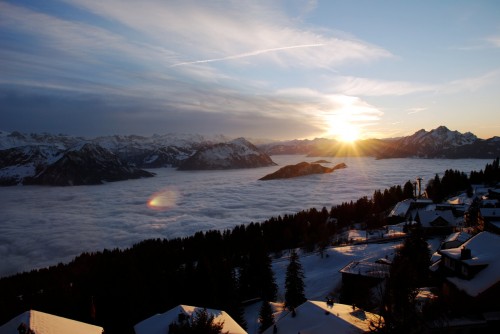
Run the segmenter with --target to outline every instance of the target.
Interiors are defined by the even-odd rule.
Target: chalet
[[[452,232],[457,225],[456,220],[451,210],[418,210],[415,215],[414,220],[420,224],[423,229],[430,233],[448,234]]]
[[[410,218],[410,210],[415,202],[415,200],[411,199],[405,199],[404,201],[398,202],[388,216],[388,223],[392,225],[392,224],[396,224],[401,222],[406,221]]]
[[[481,228],[485,231],[489,231],[500,235],[500,208],[480,208],[478,216],[478,223]]]
[[[382,263],[378,259],[377,262],[355,261],[351,262],[341,269],[340,272],[342,275],[342,289],[341,302],[346,303],[360,305],[366,308],[371,307],[375,300],[368,297],[371,289],[383,282],[390,274],[390,269],[391,265],[387,262]]]
[[[33,333],[38,334],[65,334],[69,333],[76,334],[102,334],[104,331],[102,327],[96,326],[89,324],[54,315],[33,310],[22,313],[0,327],[0,334],[11,334],[24,333],[29,334]]]
[[[169,330],[169,325],[180,320],[191,316],[199,310],[206,310],[209,315],[214,315],[214,323],[223,323],[222,332],[230,334],[248,334],[230,315],[223,311],[211,309],[206,309],[192,306],[182,305],[178,305],[178,306],[164,313],[155,315],[138,323],[134,327],[135,334],[168,334]]]
[[[344,334],[367,333],[371,332],[373,324],[383,324],[383,318],[380,316],[349,305],[334,303],[333,305],[318,301],[307,301],[296,308],[294,314],[290,313],[282,313],[276,322],[274,327],[270,327],[263,332],[264,334],[283,333],[298,333],[325,334],[334,332],[338,334]]]
[[[466,310],[477,312],[483,312],[500,311],[500,305],[497,300],[500,300],[500,258],[498,255],[500,251],[500,236],[489,232],[481,232],[467,241],[460,247],[440,250],[441,260],[439,269],[444,276],[443,287],[443,294],[450,304],[461,308],[460,312]]]

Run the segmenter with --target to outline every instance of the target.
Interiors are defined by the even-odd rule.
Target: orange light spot
[[[168,189],[156,193],[151,196],[147,203],[147,206],[152,209],[161,211],[170,209],[176,206],[178,199],[179,195],[177,191],[172,189]]]

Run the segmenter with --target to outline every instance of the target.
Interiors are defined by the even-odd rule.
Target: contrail
[[[188,62],[183,62],[170,65],[170,67],[176,67],[186,65],[205,63],[221,61],[229,60],[248,57],[262,54],[272,52],[292,49],[324,46],[327,44],[307,44],[301,45],[290,46],[260,50],[258,50],[246,53],[230,56],[219,58],[201,60]]]

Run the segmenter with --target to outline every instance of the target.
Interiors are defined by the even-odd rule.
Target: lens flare
[[[176,206],[179,196],[178,191],[170,189],[166,189],[156,193],[151,196],[147,203],[147,206],[152,209],[162,211],[170,209]]]

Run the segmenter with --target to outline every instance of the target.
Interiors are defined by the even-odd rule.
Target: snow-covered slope
[[[220,135],[205,137],[200,135],[178,134],[154,135],[150,137],[136,136],[105,136],[92,139],[62,135],[38,134],[24,134],[17,132],[0,132],[0,185],[31,184],[84,184],[147,176],[151,175],[137,168],[177,167],[181,165],[186,169],[222,169],[258,167],[274,165],[270,157],[256,148],[253,144],[242,138],[229,141],[227,137]]]
[[[230,139],[222,135],[207,136],[203,136],[195,134],[175,134],[155,135],[148,137],[134,135],[122,136],[117,135],[113,136],[103,136],[95,138],[72,137],[67,135],[37,134],[23,134],[16,131],[12,132],[4,132],[0,131],[0,151],[23,146],[50,146],[58,149],[62,151],[67,150],[84,143],[91,143],[96,144],[114,153],[128,163],[141,168],[152,168],[172,166],[177,167],[184,160],[195,153],[200,148],[217,143],[226,142]]]
[[[382,158],[407,157],[444,158],[450,157],[451,151],[465,154],[464,158],[469,157],[464,148],[482,141],[473,134],[469,132],[463,133],[456,131],[452,131],[443,125],[430,131],[422,129],[416,132],[412,135],[388,142],[386,148],[377,157]],[[481,155],[487,155],[487,152],[482,152]]]
[[[192,156],[185,160],[178,169],[185,170],[196,170],[219,169],[252,168],[276,165],[267,154],[263,153],[252,144],[243,138],[239,138],[228,142],[209,145],[199,150]]]
[[[23,182],[24,178],[33,177],[59,158],[62,151],[55,146],[45,145],[27,145],[25,146],[15,147],[0,151],[0,185],[15,185]]]
[[[74,185],[101,184],[104,182],[108,182],[145,177],[151,177],[155,174],[128,165],[121,160],[112,152],[98,145],[89,143],[84,143],[62,153],[56,161],[46,166],[42,171],[31,177],[23,179],[23,183],[28,184],[57,185],[61,186]]]
[[[71,185],[100,184],[106,181],[115,181],[143,177],[149,177],[155,175],[129,165],[121,160],[112,152],[98,145],[86,142],[82,142],[69,149],[61,149],[60,143],[52,145],[31,145],[15,147],[0,151],[0,185],[32,184],[55,185]]]

